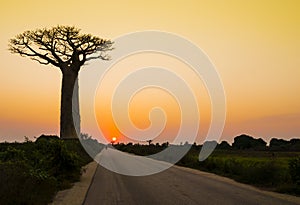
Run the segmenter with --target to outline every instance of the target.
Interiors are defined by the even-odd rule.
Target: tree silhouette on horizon
[[[79,107],[78,84],[78,75],[81,68],[87,61],[94,59],[109,60],[109,56],[105,52],[112,50],[112,41],[103,39],[89,34],[81,34],[79,29],[72,26],[60,26],[60,25],[49,29],[45,28],[30,31],[26,31],[9,40],[9,50],[13,53],[21,54],[21,56],[28,57],[44,65],[48,65],[49,64],[59,68],[62,73],[61,102],[60,113],[60,136],[62,139],[77,138],[77,133],[80,134],[80,120]],[[96,52],[97,56],[90,56]]]

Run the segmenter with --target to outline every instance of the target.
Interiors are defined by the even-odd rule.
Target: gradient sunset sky
[[[93,1],[89,0],[81,1],[42,1],[33,0],[24,2],[13,0],[1,2],[0,13],[1,34],[0,43],[0,91],[1,95],[0,110],[0,141],[23,141],[25,136],[32,138],[41,134],[59,134],[59,119],[61,74],[59,69],[49,66],[44,66],[27,58],[12,54],[8,50],[8,40],[23,31],[59,25],[73,25],[81,29],[83,33],[88,33],[105,38],[112,39],[127,33],[146,30],[159,30],[174,33],[189,39],[204,51],[215,65],[224,85],[227,102],[227,114],[225,128],[221,139],[231,142],[236,135],[246,133],[255,137],[260,137],[268,141],[273,137],[288,139],[300,136],[300,1],[290,1],[182,1]],[[177,130],[180,120],[176,103],[173,98],[159,91],[149,89],[134,98],[131,105],[139,113],[132,116],[132,120],[142,128],[148,127],[147,112],[156,102],[166,109],[166,114],[171,115],[166,132],[158,141],[166,141]],[[201,102],[200,110],[202,122],[204,126],[200,126],[201,135],[197,138],[197,142],[202,142],[210,117],[210,106],[207,93],[203,92],[203,96],[196,96]],[[97,115],[103,123],[100,127],[104,128],[108,137],[119,135],[111,119],[109,110],[102,106],[96,107]],[[166,59],[157,62],[170,66],[185,67],[174,59]],[[92,135],[96,132],[90,128],[88,121],[82,121],[82,131]],[[138,65],[134,59],[129,59],[117,66],[127,67]],[[190,75],[181,73],[191,80],[193,89],[204,89],[194,81]],[[143,62],[148,65],[147,60],[154,58],[148,53]],[[159,96],[152,101],[146,100],[148,96]],[[106,99],[97,95],[96,102],[100,99]],[[157,60],[163,56],[154,56]]]

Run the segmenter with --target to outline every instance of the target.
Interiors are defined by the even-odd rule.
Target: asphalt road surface
[[[205,205],[216,204],[225,205],[229,204],[244,205],[281,205],[300,204],[300,197],[296,197],[275,193],[263,191],[257,189],[250,186],[238,183],[226,178],[203,172],[196,170],[174,166],[162,172],[147,176],[128,176],[115,173],[106,169],[101,166],[98,166],[84,202],[85,205],[110,205],[114,204],[145,205],[151,205],[162,204],[166,205],[187,204],[201,204]],[[98,160],[110,164],[111,167],[125,170],[130,168],[134,162],[139,166],[147,167],[147,163],[152,167],[148,169],[153,169],[154,160],[141,158],[137,157],[132,159],[129,164],[125,159],[129,156],[133,156],[111,149],[101,151]],[[157,162],[159,167],[161,162]]]

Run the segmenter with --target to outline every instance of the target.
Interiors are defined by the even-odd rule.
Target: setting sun
[[[300,204],[300,6],[300,0],[254,0],[250,1],[234,0],[223,1],[191,0],[153,0],[149,1],[133,0],[122,1],[118,0],[102,1],[96,0],[74,1],[66,0],[38,1],[2,0],[0,8],[0,95],[0,204],[83,204],[167,204],[262,204],[283,205]]]

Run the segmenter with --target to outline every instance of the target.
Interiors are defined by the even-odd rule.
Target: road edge
[[[242,188],[250,190],[267,195],[268,195],[275,198],[288,201],[288,202],[300,204],[300,197],[299,197],[292,195],[287,194],[264,190],[252,185],[239,182],[227,177],[215,174],[210,172],[206,172],[201,170],[187,167],[176,165],[174,165],[174,167],[180,169],[178,170],[187,171],[196,175],[203,175],[209,178],[214,179],[221,181],[222,181],[225,183],[233,184],[241,188]]]
[[[91,183],[93,179],[98,165],[97,162],[93,161],[83,167],[83,172],[81,176],[80,181],[75,183],[74,184],[70,189],[59,191],[55,196],[52,203],[49,204],[51,205],[71,205],[69,204],[76,205],[81,205],[84,203],[86,195],[89,189]]]

